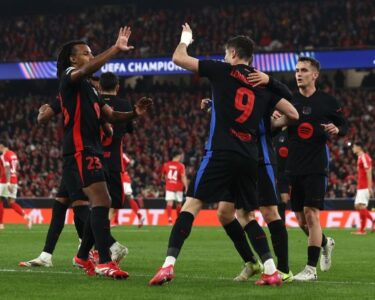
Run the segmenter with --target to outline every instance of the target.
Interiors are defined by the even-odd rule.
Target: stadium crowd
[[[62,14],[9,16],[0,18],[0,60],[5,61],[55,59],[59,47],[68,40],[81,39],[89,42],[95,54],[113,44],[113,33],[125,24],[132,26],[133,32],[131,42],[137,47],[131,57],[162,56],[170,56],[179,37],[179,28],[183,20],[188,21],[192,26],[197,37],[191,49],[192,55],[222,54],[224,42],[228,36],[241,33],[251,36],[259,47],[258,51],[298,50],[324,48],[362,48],[375,46],[375,32],[374,1],[368,0],[357,1],[353,0],[288,1],[270,1],[270,5],[266,6],[262,2],[256,1],[246,2],[240,1],[236,6],[222,0],[220,5],[210,6],[192,5],[188,7],[167,8],[128,4],[120,6],[93,6],[77,11]]]
[[[132,102],[146,94],[152,95],[154,102],[154,107],[150,114],[136,121],[134,133],[126,135],[124,139],[125,151],[133,161],[129,170],[133,183],[135,194],[145,197],[160,197],[164,195],[164,188],[161,178],[161,165],[169,159],[173,150],[181,149],[185,152],[184,162],[186,166],[188,179],[190,179],[200,161],[209,125],[209,116],[200,111],[199,105],[202,98],[208,96],[209,88],[205,85],[192,85],[185,86],[181,83],[176,85],[170,83],[156,84],[148,84],[140,80],[135,88],[126,87],[121,92]],[[5,134],[1,138],[7,140],[11,149],[18,154],[20,162],[20,196],[27,197],[53,197],[57,190],[62,169],[61,148],[62,129],[60,116],[46,125],[40,126],[35,125],[39,105],[51,102],[51,95],[41,95],[31,94],[24,96],[14,96],[2,95],[0,103],[0,131]],[[365,142],[367,151],[371,154],[375,153],[375,105],[375,91],[363,89],[346,89],[332,89],[331,91],[342,103],[344,107],[344,112],[350,123],[350,131],[346,137],[332,142],[331,148],[331,171],[329,175],[329,186],[326,195],[331,198],[354,196],[356,188],[356,158],[347,144],[355,138],[360,138]]]

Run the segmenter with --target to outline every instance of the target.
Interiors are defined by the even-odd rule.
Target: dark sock
[[[232,222],[224,226],[223,227],[227,234],[229,236],[233,243],[237,251],[245,263],[250,261],[255,264],[256,260],[256,259],[249,245],[244,231],[241,225],[236,218]]]
[[[316,246],[308,246],[308,260],[307,265],[314,267],[316,267],[318,262],[321,248]]]
[[[173,227],[170,235],[167,253],[167,256],[172,256],[176,258],[177,258],[185,240],[189,235],[191,231],[192,225],[194,220],[194,216],[191,213],[187,212],[181,212],[175,223]]]
[[[256,220],[252,220],[254,221],[251,221],[246,225],[244,229],[248,236],[250,240],[253,247],[259,256],[262,261],[263,262],[264,262],[269,259],[272,258],[272,255],[269,248],[266,235],[265,233]]]
[[[109,248],[110,226],[110,222],[108,216],[109,208],[105,207],[93,207],[91,211],[91,218],[90,218],[92,230],[94,236],[95,242],[95,247],[99,253],[99,264],[110,262],[111,258]]]
[[[110,234],[108,241],[109,239],[109,247],[110,247],[116,242],[116,238],[115,240],[114,237]]]
[[[52,210],[52,217],[47,235],[44,248],[43,251],[52,254],[54,250],[60,235],[63,229],[65,221],[66,213],[68,206],[67,206],[63,204],[58,201],[54,201],[53,207]]]
[[[74,217],[74,222],[77,233],[80,239],[82,240],[83,236],[84,229],[85,223],[89,214],[90,210],[88,205],[79,205],[81,206],[77,206],[73,207]]]
[[[286,203],[282,202],[281,201],[278,205],[278,211],[281,218],[284,222],[285,224],[285,217]]]
[[[277,220],[269,223],[268,225],[275,254],[278,260],[277,269],[284,273],[289,273],[288,256],[288,234],[286,229],[285,224],[282,220]]]
[[[327,244],[327,239],[325,235],[323,233],[322,235],[322,242],[321,247],[325,247]]]
[[[89,211],[85,222],[82,241],[81,245],[78,251],[77,257],[82,259],[87,260],[89,255],[89,252],[92,248],[95,242],[94,237],[92,230],[91,223],[91,211]]]

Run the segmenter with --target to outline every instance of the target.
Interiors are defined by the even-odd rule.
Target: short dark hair
[[[254,48],[255,44],[253,40],[247,36],[241,35],[230,38],[225,45],[225,49],[231,48],[235,49],[237,54],[240,59],[248,59],[252,62]]]
[[[75,40],[68,42],[62,46],[59,52],[57,60],[57,77],[60,78],[62,73],[69,67],[71,66],[70,57],[74,52],[74,47],[77,45],[86,45],[88,44],[84,41],[80,40]]]
[[[363,149],[364,149],[364,145],[362,141],[360,140],[356,140],[353,142],[353,146],[358,146],[362,148]]]
[[[173,151],[172,152],[172,158],[174,158],[179,155],[182,155],[183,151],[182,153],[182,150],[175,150]]]
[[[104,91],[110,91],[114,90],[119,83],[119,79],[118,76],[111,72],[108,72],[101,74],[99,81],[100,86],[103,92]]]
[[[301,56],[298,58],[298,62],[310,62],[311,65],[316,68],[319,73],[320,71],[320,62],[314,58],[311,57]]]

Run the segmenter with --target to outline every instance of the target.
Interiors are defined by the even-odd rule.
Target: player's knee
[[[218,210],[217,213],[218,218],[220,222],[222,225],[226,225],[230,223],[234,220],[235,217],[234,214],[221,210]]]
[[[236,212],[237,218],[239,222],[243,228],[250,222],[254,220],[255,220],[255,215],[254,211],[249,211],[251,212],[239,210]]]
[[[262,215],[264,219],[267,224],[276,220],[281,219],[276,206],[269,206],[267,207],[262,207],[260,208]]]
[[[320,225],[319,211],[316,209],[306,209],[305,211],[305,215],[307,226],[310,227],[317,225],[319,223]]]
[[[191,213],[195,218],[199,212],[202,208],[203,206],[203,202],[197,199],[189,197],[187,197],[186,201],[182,207],[181,212],[187,212]]]

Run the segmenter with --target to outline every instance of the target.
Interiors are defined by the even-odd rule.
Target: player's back
[[[104,154],[105,162],[107,166],[110,171],[118,171],[122,172],[126,169],[123,164],[122,139],[125,133],[129,132],[130,134],[132,131],[132,123],[131,122],[127,123],[113,124],[113,136],[109,137],[105,137],[102,142]],[[128,112],[133,111],[129,101],[125,100],[113,95],[103,95],[103,101],[113,109],[113,110],[123,112]]]
[[[253,71],[253,68],[246,65],[231,65],[220,61],[199,61],[199,72],[201,76],[208,77],[212,86],[213,97],[210,131],[209,137],[206,146],[206,150],[217,150],[234,151],[247,156],[257,157],[256,141],[258,134],[258,127],[261,120],[266,111],[270,107],[274,107],[281,98],[274,95],[265,89],[251,86],[246,79],[247,75]]]
[[[184,187],[182,179],[182,175],[183,175],[185,171],[185,167],[184,166],[181,162],[175,161],[170,161],[163,164],[162,173],[164,174],[166,185],[166,190],[173,191],[182,191]]]

